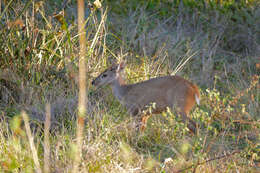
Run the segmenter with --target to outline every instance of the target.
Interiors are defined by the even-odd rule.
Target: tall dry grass
[[[257,172],[259,168],[259,38],[259,5],[257,1],[246,4],[214,4],[215,1],[176,1],[172,4],[165,1],[158,3],[151,1],[103,1],[101,7],[90,3],[85,9],[86,42],[86,54],[78,54],[80,49],[77,19],[77,6],[73,1],[1,1],[0,62],[0,118],[0,172],[33,172],[41,170],[45,172],[71,172],[74,168],[80,172],[221,172]],[[175,73],[191,80],[199,85],[202,96],[201,106],[195,108],[191,114],[198,124],[198,136],[193,136],[187,133],[185,126],[172,112],[168,111],[159,116],[154,116],[149,120],[147,130],[142,134],[135,129],[135,119],[129,116],[125,110],[112,96],[110,89],[105,87],[96,89],[90,85],[91,78],[94,77],[113,62],[123,58],[129,63],[124,74],[128,82],[132,83],[158,76]],[[78,126],[78,104],[86,106],[85,115],[85,123]],[[77,91],[81,87],[79,74],[86,74],[87,91],[83,86],[83,95]],[[78,63],[84,55],[87,59],[86,72],[78,70]],[[24,109],[31,119],[24,122],[20,111]],[[83,103],[81,96],[88,96],[88,101]],[[50,107],[45,107],[46,103],[50,103]]]
[[[78,27],[79,43],[80,47],[79,58],[79,94],[78,107],[77,128],[76,141],[74,161],[73,170],[72,172],[77,173],[79,170],[79,166],[81,161],[82,155],[83,134],[85,116],[86,116],[87,95],[86,94],[87,91],[86,82],[86,39],[85,24],[84,26],[85,21],[85,17],[84,12],[85,8],[84,1],[82,0],[78,0]]]

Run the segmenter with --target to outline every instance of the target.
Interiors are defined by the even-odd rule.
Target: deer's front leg
[[[136,106],[130,105],[132,106],[127,106],[127,109],[129,113],[133,116],[137,117],[137,120],[136,121],[138,122],[136,126],[142,133],[146,128],[147,122],[150,116],[150,114],[146,114],[142,113],[141,109],[140,109]]]
[[[149,119],[151,115],[149,114],[144,114],[146,115],[142,115],[141,118],[141,127],[140,128],[141,132],[145,132],[144,131],[146,128],[148,119]]]

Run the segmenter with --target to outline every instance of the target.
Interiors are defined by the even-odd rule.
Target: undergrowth
[[[86,10],[87,50],[86,54],[88,97],[87,110],[81,156],[80,172],[257,172],[260,168],[260,135],[259,83],[260,59],[260,20],[259,2],[255,0],[242,1],[208,1],[204,0],[144,1],[111,1],[102,1],[102,6],[98,9],[96,3],[90,4]],[[50,161],[49,172],[68,172],[72,170],[75,151],[75,143],[78,90],[78,53],[79,49],[76,18],[76,3],[72,1],[1,1],[0,66],[0,172],[35,172],[37,165],[23,117],[25,111],[30,119],[30,128],[40,168],[44,167],[45,135],[45,104],[50,103],[51,124],[49,137],[50,155],[47,159]],[[201,94],[201,104],[195,107],[190,116],[197,122],[198,134],[191,135],[185,125],[176,117],[175,112],[169,110],[159,115],[154,115],[149,119],[147,129],[142,133],[136,129],[136,119],[128,115],[126,111],[113,96],[109,88],[105,87],[97,89],[91,86],[91,80],[107,67],[123,59],[127,61],[125,76],[129,84],[160,76],[177,74],[198,84]]]

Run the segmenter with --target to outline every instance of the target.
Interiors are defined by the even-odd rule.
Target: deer
[[[144,131],[146,127],[147,121],[152,114],[157,114],[161,113],[169,108],[171,109],[176,108],[178,114],[181,118],[183,122],[187,124],[188,129],[194,134],[196,133],[196,123],[188,117],[189,113],[196,103],[199,105],[200,103],[200,94],[199,90],[197,86],[191,82],[179,76],[175,75],[171,75],[153,78],[148,80],[137,83],[127,85],[121,73],[126,66],[124,60],[118,64],[114,64],[108,68],[92,81],[92,85],[96,87],[100,87],[108,85],[112,88],[113,95],[117,98],[122,105],[125,106],[128,113],[133,116],[138,116],[141,121],[141,131]],[[145,111],[150,104],[154,104],[152,111]]]

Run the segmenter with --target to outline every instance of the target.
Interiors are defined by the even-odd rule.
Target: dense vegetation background
[[[87,50],[86,55],[88,96],[87,115],[85,125],[80,168],[81,172],[213,172],[256,172],[260,170],[260,111],[259,106],[260,96],[259,92],[260,56],[260,2],[255,0],[109,0],[103,0],[100,5],[96,1],[86,2],[86,22]],[[33,172],[37,167],[37,160],[42,168],[49,159],[49,172],[70,172],[75,155],[75,141],[78,83],[78,58],[77,7],[76,2],[71,0],[39,1],[2,0],[0,11],[0,118],[0,172]],[[143,134],[135,128],[135,119],[129,116],[112,95],[111,90],[107,87],[96,89],[90,85],[92,79],[113,62],[117,62],[123,59],[127,61],[125,76],[129,84],[154,77],[172,74],[177,74],[198,84],[201,94],[201,105],[196,107],[190,115],[198,124],[198,133],[194,135],[190,134],[184,124],[172,112],[168,111],[159,116],[154,115],[149,121],[147,128]],[[50,156],[44,155],[47,132],[44,132],[45,108],[46,103],[50,103],[51,123],[49,141]],[[30,116],[33,143],[30,142],[30,135],[24,126],[24,121],[21,115],[22,109]]]

